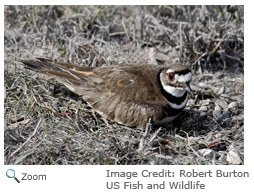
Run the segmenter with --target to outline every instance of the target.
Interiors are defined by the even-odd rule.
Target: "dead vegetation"
[[[4,50],[5,60],[4,85],[5,89],[4,112],[4,152],[5,164],[135,164],[244,164],[244,81],[243,77],[244,61],[244,6],[239,6],[4,6]],[[95,66],[132,63],[151,63],[166,64],[181,63],[191,67],[194,75],[192,85],[196,95],[194,100],[189,100],[187,108],[193,110],[202,117],[202,125],[201,129],[184,130],[166,127],[155,130],[144,131],[115,124],[110,121],[105,121],[87,105],[83,99],[49,77],[31,72],[15,64],[18,59],[33,59],[40,57],[89,66]]]

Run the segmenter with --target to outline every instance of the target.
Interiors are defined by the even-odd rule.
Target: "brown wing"
[[[46,74],[54,75],[58,81],[66,85],[69,89],[78,94],[83,96],[84,99],[89,102],[91,106],[106,118],[112,119],[120,123],[130,126],[136,126],[139,128],[144,128],[150,117],[153,122],[157,122],[166,116],[162,108],[164,99],[160,91],[160,87],[157,81],[157,79],[160,69],[158,66],[150,65],[141,65],[137,64],[133,65],[126,65],[108,66],[96,68],[92,67],[86,67],[70,64],[58,62],[40,58],[38,61],[21,61],[27,68]],[[162,104],[157,104],[154,102],[162,102]]]
[[[123,96],[123,100],[131,100],[136,101],[147,102],[147,103],[156,101],[157,96],[154,95],[160,92],[160,87],[158,84],[157,77],[159,73],[160,69],[153,65],[145,65],[133,64],[131,65],[123,65],[103,67],[93,70],[94,74],[99,78],[101,78],[104,82],[102,86],[96,86],[102,91],[106,90],[109,94],[120,94]]]
[[[150,65],[145,65],[133,64],[131,65],[124,65],[101,67],[94,70],[94,75],[90,75],[87,77],[96,76],[104,81],[95,85],[96,90],[92,91],[96,93],[90,95],[90,97],[85,98],[95,109],[101,112],[101,114],[120,123],[130,126],[136,126],[140,128],[145,127],[150,117],[152,119],[152,123],[160,120],[166,116],[165,112],[162,110],[166,103],[161,92],[161,90],[157,80],[161,67]]]

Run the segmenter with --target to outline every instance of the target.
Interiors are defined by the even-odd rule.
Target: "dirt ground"
[[[157,164],[183,165],[230,164],[244,165],[244,6],[218,6],[4,6],[4,86],[5,90],[4,109],[4,164],[88,164],[120,165]],[[173,124],[153,130],[148,127],[145,131],[116,124],[112,121],[104,121],[99,114],[92,110],[84,100],[50,77],[30,71],[17,64],[18,59],[34,59],[39,57],[86,66],[95,66],[136,63],[148,63],[168,65],[178,63],[188,66],[192,70],[193,78],[191,87],[195,94],[195,99],[189,99],[186,110],[192,113],[190,117],[197,116],[200,125],[191,127],[181,126],[181,120],[187,120],[184,115]]]

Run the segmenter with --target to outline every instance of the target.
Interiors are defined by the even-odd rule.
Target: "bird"
[[[151,64],[127,64],[105,65],[98,67],[94,67],[84,66],[60,62],[53,60],[42,58],[37,58],[34,60],[19,60],[24,67],[33,71],[53,76],[59,82],[65,85],[68,89],[81,96],[88,104],[91,107],[105,119],[113,120],[119,124],[140,129],[144,129],[149,121],[153,127],[159,127],[174,120],[183,110],[187,102],[190,94],[194,99],[194,94],[189,84],[192,78],[192,74],[190,69],[183,65],[175,64],[168,66],[163,66]]]

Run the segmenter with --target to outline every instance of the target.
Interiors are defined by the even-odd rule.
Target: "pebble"
[[[213,110],[211,109],[209,109],[207,113],[207,116],[212,116],[213,114]]]
[[[218,94],[225,94],[230,92],[231,91],[229,87],[224,86],[220,88],[218,92]]]
[[[228,108],[228,104],[227,104],[226,100],[222,99],[218,99],[215,101],[215,105],[217,105],[223,108],[223,110],[226,110]]]
[[[203,88],[213,89],[216,88],[208,84],[200,82],[198,85]]]
[[[233,102],[228,105],[228,110],[232,112],[234,112],[238,107],[238,102]]]
[[[236,147],[235,147],[234,143],[232,144],[228,147],[227,160],[230,164],[234,164],[237,165],[242,163],[242,161],[240,157]]]
[[[218,94],[221,94],[225,92],[225,86],[224,86],[220,88],[218,92]]]
[[[187,103],[188,106],[195,106],[196,104],[195,105],[195,100],[191,99],[189,99]]]
[[[233,122],[238,122],[243,121],[244,117],[242,116],[233,116],[231,120]]]
[[[215,105],[215,109],[213,111],[213,115],[216,119],[220,119],[222,116],[221,111],[221,107],[217,105],[216,107]]]
[[[217,155],[216,154],[212,149],[209,149],[203,148],[205,149],[200,149],[199,151],[202,156],[208,158],[212,158]]]
[[[221,108],[219,105],[216,105],[214,109],[216,111],[220,111],[220,113],[222,109]]]
[[[206,112],[208,110],[206,106],[202,106],[197,110],[200,112]]]
[[[190,88],[194,91],[202,91],[202,88],[198,86],[191,84],[190,83]]]
[[[201,106],[204,106],[209,105],[209,104],[211,100],[209,99],[205,99],[207,100],[200,100],[200,102],[199,102]]]
[[[200,115],[202,117],[206,116],[208,114],[205,112],[201,112]]]
[[[212,141],[213,140],[213,136],[212,132],[211,132],[207,134],[206,139],[208,141]]]
[[[224,119],[225,117],[230,115],[230,111],[227,109],[225,110],[224,110],[222,114],[222,115]]]

